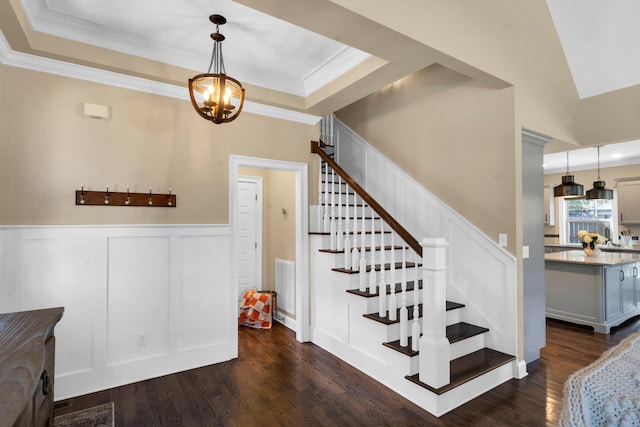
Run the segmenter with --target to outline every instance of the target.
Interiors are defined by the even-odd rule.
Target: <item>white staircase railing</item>
[[[344,269],[359,270],[359,291],[378,295],[378,315],[393,321],[397,319],[396,268],[396,239],[401,241],[402,260],[401,264],[400,345],[407,348],[409,340],[409,329],[407,299],[407,285],[410,280],[408,272],[407,249],[413,256],[413,293],[414,297],[413,312],[413,322],[411,326],[411,349],[419,352],[420,380],[431,387],[438,388],[449,383],[449,342],[446,337],[446,265],[445,254],[446,242],[442,239],[426,239],[420,244],[394,219],[328,155],[322,150],[322,143],[312,142],[312,151],[318,154],[325,163],[324,176],[324,189],[332,194],[329,198],[327,194],[319,198],[324,201],[325,223],[329,223],[330,242],[331,250],[337,252],[344,251]],[[353,242],[349,236],[350,211],[348,193],[354,190],[353,222]],[[358,234],[356,194],[361,197],[361,220]],[[369,271],[367,275],[366,246],[366,229],[369,229]],[[346,204],[344,220],[342,214],[342,186],[345,185]],[[419,288],[419,258],[422,258],[422,293]],[[385,235],[387,226],[390,230],[390,246],[387,250]],[[423,304],[423,320],[421,325],[419,309],[421,292]],[[342,222],[346,223],[347,236],[343,236]],[[367,218],[365,205],[369,206],[370,214]],[[376,245],[378,233],[380,237],[380,244]],[[336,174],[338,189],[336,193]],[[387,285],[391,289],[387,294]],[[381,221],[377,228],[376,221]],[[328,172],[331,167],[331,178]]]

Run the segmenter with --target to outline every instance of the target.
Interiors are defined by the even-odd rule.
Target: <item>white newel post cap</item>
[[[440,238],[423,238],[421,245],[423,249],[422,254],[423,268],[436,269],[446,269],[446,248],[449,244],[444,238],[438,237]]]

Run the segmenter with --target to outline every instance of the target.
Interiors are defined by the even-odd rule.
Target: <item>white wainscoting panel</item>
[[[54,226],[0,227],[0,313],[61,306],[65,308],[64,316],[56,328],[56,399],[63,399],[184,370],[237,358],[237,325],[235,321],[230,268],[230,227],[226,225],[168,225],[118,226]]]
[[[126,363],[136,360],[167,355],[169,347],[169,237],[141,236],[139,237],[112,237],[108,239],[108,273],[107,326],[107,362],[108,366]],[[139,336],[143,343],[138,343]]]
[[[229,251],[223,249],[215,236],[181,236],[182,252],[182,265],[180,281],[180,313],[181,317],[180,330],[180,351],[196,350],[204,347],[228,343],[230,339],[229,335],[231,315],[235,316],[236,307],[231,307],[228,303],[231,291],[229,271],[230,257]]]
[[[47,237],[25,236],[21,243],[18,253],[19,264],[17,270],[17,305],[20,310],[65,306],[65,311],[63,319],[56,328],[56,337],[69,337],[76,344],[72,346],[57,345],[56,354],[56,374],[66,375],[93,370],[93,313],[100,301],[95,297],[98,290],[93,275],[95,260],[93,239],[72,237],[54,236]]]

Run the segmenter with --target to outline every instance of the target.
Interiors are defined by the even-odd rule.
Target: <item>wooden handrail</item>
[[[368,205],[379,215],[381,219],[391,227],[404,241],[408,245],[422,258],[422,247],[419,242],[368,193],[345,171],[328,155],[321,148],[327,145],[321,141],[311,141],[311,152],[319,155]]]

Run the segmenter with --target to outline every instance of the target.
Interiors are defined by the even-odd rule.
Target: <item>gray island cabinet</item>
[[[640,314],[640,307],[638,303],[640,296],[640,279],[638,271],[640,267],[640,254],[632,253],[603,252],[597,257],[586,257],[582,251],[574,250],[545,254],[546,317],[593,327],[595,332],[608,334],[611,327],[617,326],[626,320]]]

